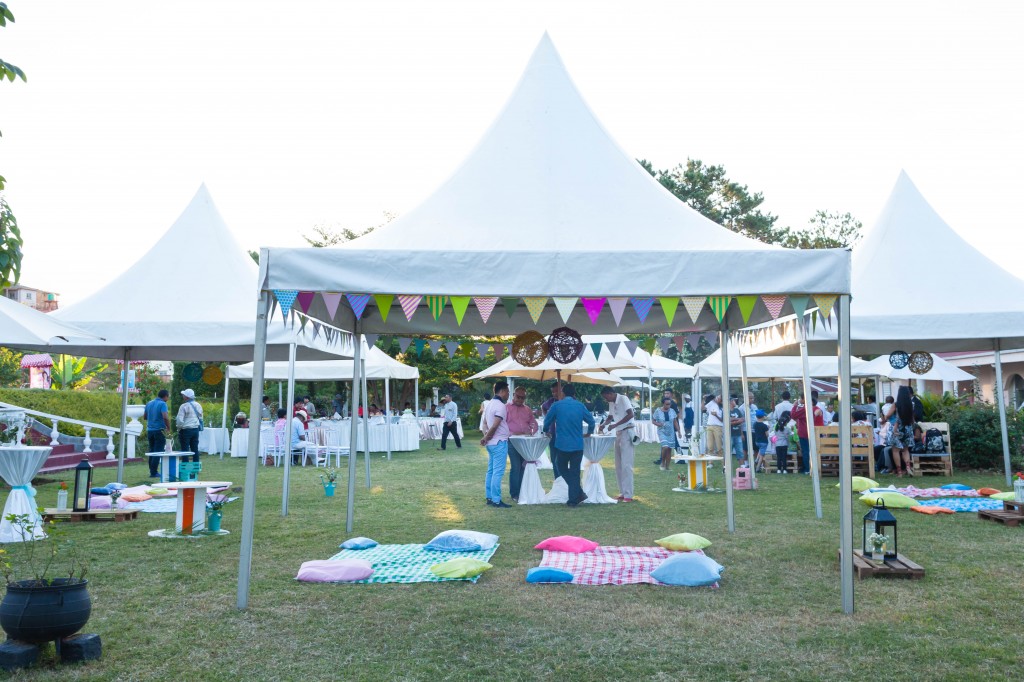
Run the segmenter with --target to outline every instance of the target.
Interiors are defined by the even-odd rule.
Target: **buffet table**
[[[351,439],[351,419],[325,420],[311,427],[308,434],[311,441],[321,445],[338,445],[348,449]],[[400,420],[390,425],[391,452],[414,451],[419,449],[420,431],[414,420]],[[387,452],[388,426],[380,419],[371,418],[368,429],[370,452]],[[364,426],[361,421],[357,425],[357,451],[366,452]]]
[[[205,427],[199,432],[198,445],[199,451],[209,454],[221,454],[230,452],[230,436],[227,428],[213,427]]]

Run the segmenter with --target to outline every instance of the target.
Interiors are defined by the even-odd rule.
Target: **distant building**
[[[15,285],[3,290],[3,294],[8,298],[24,305],[28,306],[45,313],[52,312],[58,309],[58,294],[21,285]]]

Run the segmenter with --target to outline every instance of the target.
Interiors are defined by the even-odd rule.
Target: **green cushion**
[[[701,536],[684,532],[662,538],[654,542],[660,546],[667,549],[677,551],[688,551],[705,548],[713,544],[708,540]]]
[[[879,483],[869,478],[857,476],[852,476],[852,488],[854,492],[862,492],[871,488],[880,487]],[[840,484],[836,483],[835,487],[839,488]]]
[[[439,577],[446,578],[472,578],[493,567],[492,565],[486,562],[467,557],[461,557],[431,566],[430,571]]]
[[[887,507],[898,509],[902,508],[908,509],[919,504],[916,500],[899,493],[893,492],[874,492],[864,494],[859,498],[861,502],[870,507],[875,506],[877,500],[882,499]]]
[[[1012,490],[1008,492],[1004,492],[991,495],[989,499],[993,499],[1003,501],[1015,501],[1015,494]]]

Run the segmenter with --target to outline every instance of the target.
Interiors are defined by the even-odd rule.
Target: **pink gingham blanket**
[[[646,583],[658,585],[665,585],[651,576],[651,572],[667,558],[677,553],[660,547],[636,547],[600,546],[592,552],[576,553],[545,550],[540,565],[569,571],[574,577],[572,583],[582,585],[617,585]]]
[[[906,488],[896,488],[895,491],[909,497],[923,499],[948,498],[959,497],[969,498],[974,497],[982,497],[978,491],[974,489],[968,490],[946,489],[937,487],[921,489],[909,484]],[[878,492],[893,489],[883,488],[874,488],[869,492]]]

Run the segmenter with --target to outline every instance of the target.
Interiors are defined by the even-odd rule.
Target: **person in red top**
[[[807,410],[801,396],[791,411],[792,420],[796,423],[798,437],[800,445],[800,474],[810,474],[810,454],[807,415]],[[813,409],[813,422],[816,427],[824,426],[822,410],[817,407],[818,399],[818,392],[812,389],[811,398]]]

